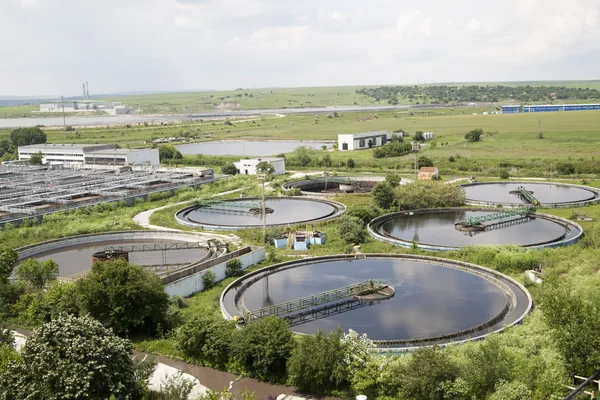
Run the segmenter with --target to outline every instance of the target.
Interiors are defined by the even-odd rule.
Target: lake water
[[[305,146],[320,149],[323,144],[330,148],[332,143],[319,142],[315,141],[209,141],[211,142],[195,143],[174,146],[184,155],[194,155],[198,154],[209,155],[223,155],[246,156],[272,156],[283,153],[290,153],[300,146]]]

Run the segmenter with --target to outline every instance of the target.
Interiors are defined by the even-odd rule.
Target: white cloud
[[[81,81],[88,81],[93,92],[284,86],[404,83],[440,81],[482,81],[549,79],[584,79],[598,77],[595,66],[600,60],[600,2],[596,0],[513,0],[492,3],[469,0],[422,0],[416,9],[407,8],[406,3],[395,0],[330,0],[326,2],[314,0],[104,0],[100,3],[77,0],[2,0],[0,40],[0,95],[78,94]]]

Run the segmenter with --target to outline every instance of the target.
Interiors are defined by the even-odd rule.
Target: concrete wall
[[[220,281],[226,278],[225,273],[227,262],[231,260],[231,258],[224,257],[224,261],[211,267],[190,275],[178,280],[164,285],[165,290],[170,297],[176,296],[185,297],[189,296],[204,289],[202,278],[208,271],[212,271],[216,276],[216,280]],[[252,250],[250,253],[244,254],[236,258],[241,261],[243,270],[264,260],[266,255],[265,248],[258,248]]]
[[[127,153],[127,162],[130,164],[144,164],[149,163],[156,166],[160,165],[158,149],[146,149],[142,150],[133,150]]]

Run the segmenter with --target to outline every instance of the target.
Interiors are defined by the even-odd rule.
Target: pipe
[[[581,384],[573,391],[563,399],[565,400],[569,400],[574,399],[576,395],[580,392],[593,381],[598,377],[600,376],[600,370],[598,370]]]

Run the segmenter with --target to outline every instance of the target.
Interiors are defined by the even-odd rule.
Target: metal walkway
[[[212,207],[225,208],[225,207],[237,209],[247,209],[260,208],[260,204],[257,202],[233,202],[229,201],[209,200],[197,200],[196,205],[200,207]]]
[[[108,245],[103,248],[105,252],[121,251],[132,252],[164,251],[175,250],[198,249],[205,249],[210,247],[210,245],[206,243],[196,242],[184,243],[173,243],[147,244],[124,246],[116,246]]]
[[[533,193],[534,192],[529,190],[523,186],[519,186],[521,187],[518,187],[518,191],[521,197],[525,199],[526,201],[535,206],[537,206],[540,204],[539,200],[534,197]]]
[[[497,213],[479,216],[473,217],[467,217],[463,224],[470,226],[481,224],[481,223],[495,220],[499,220],[504,218],[511,217],[519,215],[524,217],[530,214],[536,214],[536,208],[531,206],[524,206],[526,207],[521,207],[510,209]]]
[[[306,309],[312,309],[313,307],[354,296],[359,294],[370,293],[386,288],[388,286],[376,280],[368,280],[360,283],[328,291],[315,294],[314,295],[277,304],[252,311],[245,310],[245,314],[246,320],[261,318],[267,316],[279,316]]]
[[[285,315],[282,319],[286,321],[291,328],[302,324],[320,319],[326,318],[330,316],[345,313],[360,308],[374,305],[386,299],[378,300],[361,300],[349,299],[308,310],[299,312],[291,315]]]

